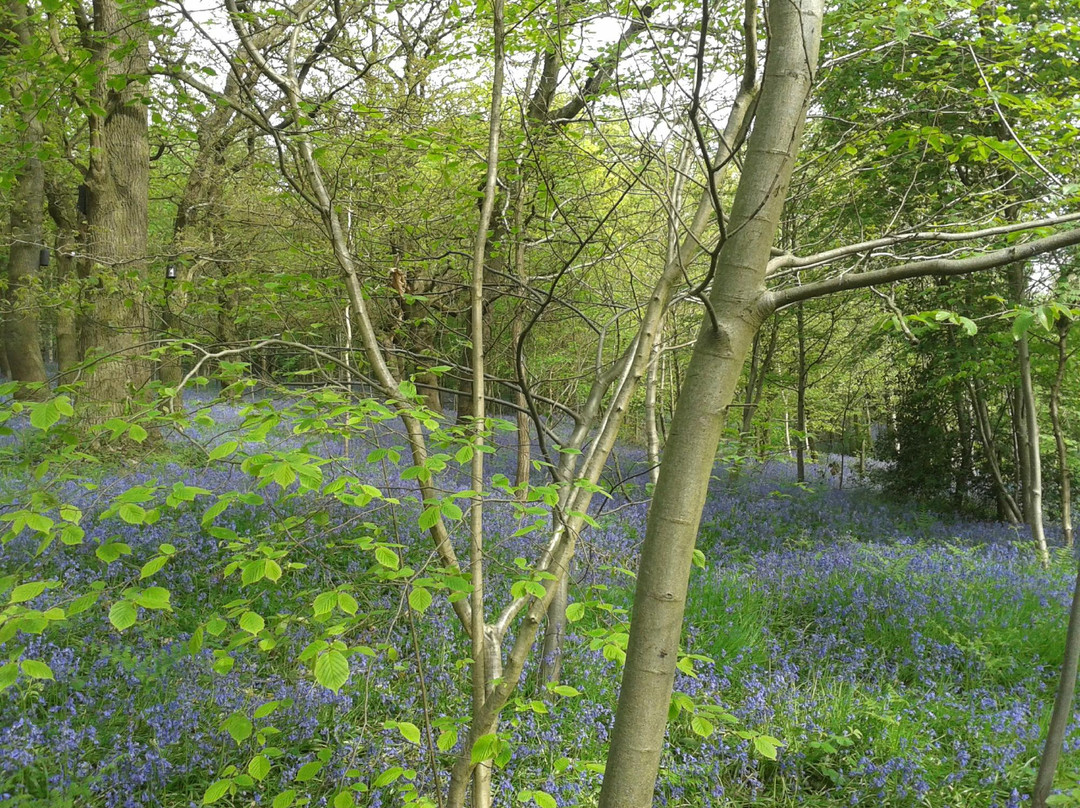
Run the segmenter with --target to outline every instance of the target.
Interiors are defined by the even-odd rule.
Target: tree
[[[16,158],[19,166],[14,176],[14,191],[11,207],[11,242],[8,252],[6,309],[0,321],[3,328],[2,341],[11,377],[22,384],[15,390],[18,397],[39,398],[44,396],[47,379],[40,343],[34,284],[41,257],[48,254],[44,238],[45,179],[41,156],[44,146],[44,129],[39,110],[41,101],[32,78],[36,56],[36,45],[31,31],[32,19],[28,5],[20,0],[10,0],[2,10],[4,17],[0,30],[7,33],[14,45],[7,59],[11,64],[3,66],[10,80],[4,90],[8,98],[17,99],[21,119],[14,123],[19,133]]]
[[[670,430],[648,520],[634,600],[629,645],[600,804],[604,808],[651,805],[674,677],[692,554],[724,417],[754,337],[763,320],[774,311],[812,298],[930,275],[961,275],[1007,265],[1080,243],[1080,229],[1076,228],[963,258],[930,258],[834,275],[807,284],[769,290],[769,277],[788,267],[813,266],[892,247],[905,241],[935,242],[951,236],[932,232],[890,235],[805,256],[771,255],[810,100],[821,33],[822,3],[810,1],[770,5],[768,12],[769,47],[756,121],[747,149],[710,295],[711,313],[702,323]],[[1019,232],[1038,226],[1026,222],[955,236],[971,240]],[[708,30],[708,4],[702,18],[702,42]],[[1072,221],[1076,216],[1053,219],[1053,225]]]
[[[87,301],[80,327],[82,353],[97,360],[86,390],[86,397],[101,420],[124,411],[129,394],[144,392],[151,379],[152,365],[141,356],[139,346],[149,335],[149,319],[145,301],[148,231],[149,179],[149,148],[145,83],[148,79],[149,21],[146,6],[103,0],[94,4],[92,18],[77,4],[76,13],[84,44],[93,56],[96,72],[87,105],[89,121],[89,159],[86,177],[86,260],[83,265],[86,278]]]

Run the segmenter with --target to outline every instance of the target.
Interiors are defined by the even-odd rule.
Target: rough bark
[[[94,60],[100,65],[94,99],[105,114],[90,116],[90,164],[86,179],[87,191],[86,295],[80,327],[80,343],[84,356],[96,359],[84,393],[93,420],[102,420],[125,413],[128,397],[142,394],[151,378],[152,364],[140,355],[149,332],[144,290],[148,231],[149,163],[147,109],[142,100],[145,88],[138,80],[147,73],[149,23],[145,7],[125,6],[114,0],[96,0],[94,7]],[[116,87],[127,76],[127,84]]]
[[[6,308],[2,321],[8,375],[20,384],[15,393],[16,398],[39,399],[47,396],[47,376],[42,355],[36,304],[34,297],[34,282],[38,273],[40,252],[44,246],[43,220],[44,216],[44,169],[39,156],[44,140],[44,127],[38,115],[36,102],[21,108],[17,144],[21,166],[17,172],[10,207],[11,242],[8,252]],[[7,7],[9,33],[19,45],[15,57],[24,69],[18,71],[9,90],[15,99],[31,89],[28,59],[32,40],[27,5],[19,0],[9,0]]]
[[[644,808],[652,803],[676,667],[692,553],[724,419],[755,332],[769,313],[764,286],[767,267],[802,132],[819,47],[822,6],[820,0],[770,4],[768,11],[770,42],[757,116],[730,216],[729,237],[722,249],[710,296],[715,324],[707,317],[699,332],[670,429],[648,519],[635,594],[629,644],[599,808]]]

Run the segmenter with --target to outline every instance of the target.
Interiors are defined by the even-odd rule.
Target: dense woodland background
[[[1064,639],[1073,549],[1070,479],[1080,468],[1080,251],[1080,7],[1075,0],[815,3],[510,3],[227,0],[214,4],[6,0],[0,11],[0,254],[6,267],[0,313],[3,550],[0,554],[0,685],[13,729],[0,733],[0,793],[17,805],[252,804],[445,804],[674,805],[1015,805],[1028,796],[1077,805],[1071,689],[1050,722],[1057,671],[1077,664]],[[120,688],[103,673],[128,658],[129,714],[173,715],[229,682],[183,738],[121,725],[86,693]],[[960,717],[1013,700],[1036,731],[1021,739],[972,741],[1001,717],[962,729]],[[898,699],[904,722],[933,723],[911,705],[951,702],[933,740],[864,728]],[[584,695],[603,731],[575,751],[572,699]],[[523,752],[522,715],[545,742],[566,751],[539,765]],[[872,608],[888,618],[852,637],[829,616]],[[281,744],[255,725],[282,705],[291,710]],[[672,612],[630,607],[641,550],[639,598],[673,602]],[[952,592],[947,606],[912,605],[917,589]],[[357,688],[362,673],[387,691],[377,708]],[[712,583],[691,583],[687,629],[682,626],[691,560]],[[627,672],[609,754],[608,733],[623,661]],[[832,725],[814,711],[830,699],[849,711]],[[65,653],[96,648],[65,678]],[[763,708],[786,689],[805,700]],[[203,752],[230,735],[232,755]],[[849,667],[818,669],[833,653]],[[710,684],[690,685],[696,662]],[[1069,765],[1052,781],[1062,745]]]

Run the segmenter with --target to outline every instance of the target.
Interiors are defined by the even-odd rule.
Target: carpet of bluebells
[[[657,804],[672,806],[1021,806],[1030,785],[1056,683],[1075,562],[1060,550],[1050,571],[1039,568],[1024,538],[1005,525],[945,518],[905,504],[888,503],[848,473],[841,491],[833,464],[814,467],[809,485],[796,485],[789,463],[717,465],[699,543],[706,565],[693,573],[684,649],[701,657],[675,682],[678,692],[727,716],[713,733],[695,732],[686,712],[671,722]],[[290,617],[310,613],[311,593],[344,583],[354,586],[366,621],[347,641],[371,652],[351,654],[350,679],[335,693],[315,683],[309,667],[295,659],[313,635],[305,619],[283,619],[274,649],[239,648],[228,673],[214,672],[211,644],[192,654],[190,633],[237,595],[237,582],[221,573],[230,552],[203,526],[200,502],[166,510],[154,525],[97,519],[112,497],[136,484],[185,482],[218,493],[255,490],[255,482],[234,464],[198,462],[184,447],[223,440],[204,426],[138,465],[112,461],[62,484],[59,495],[85,512],[86,542],[70,547],[57,543],[38,558],[35,543],[23,535],[0,548],[0,576],[13,571],[61,581],[32,604],[42,610],[92,579],[114,584],[129,578],[165,542],[177,551],[153,580],[171,591],[173,611],[150,614],[121,635],[100,606],[45,634],[17,637],[22,656],[47,662],[56,681],[20,681],[0,694],[0,803],[7,806],[185,806],[201,804],[208,787],[230,764],[242,769],[268,744],[276,751],[255,787],[221,798],[221,805],[270,805],[275,795],[293,787],[298,804],[328,805],[350,785],[358,806],[399,806],[444,784],[468,707],[467,644],[444,598],[411,621],[402,588],[372,577],[370,561],[340,541],[352,531],[378,532],[418,567],[430,561],[430,542],[416,525],[419,510],[398,464],[364,462],[372,449],[404,443],[389,425],[351,444],[322,440],[325,480],[348,471],[402,501],[357,513],[313,495],[286,498],[278,486],[260,488],[261,505],[234,504],[216,521],[242,535],[289,530],[307,563],[258,593],[260,614]],[[646,510],[640,453],[624,448],[606,481],[614,495],[596,500],[595,519],[576,560],[572,599],[593,605],[571,623],[559,694],[538,686],[534,662],[500,728],[509,744],[495,776],[496,805],[512,805],[528,790],[544,790],[561,806],[595,805],[621,664],[610,640],[621,627]],[[514,536],[522,524],[511,505],[494,503],[485,518],[494,574],[535,556],[539,533]],[[12,508],[49,481],[16,470],[0,477],[0,508]],[[408,722],[450,740],[435,750],[438,782],[425,744],[410,741],[394,722]],[[1080,763],[1080,724],[1069,728],[1061,785],[1075,784]],[[489,473],[511,474],[512,436],[503,435],[489,459]],[[130,545],[131,557],[103,567],[94,550],[104,540]],[[237,405],[217,404],[207,412],[222,434],[237,426]],[[439,482],[450,491],[467,487],[465,471],[453,462]],[[783,741],[775,761],[754,746],[755,732]],[[244,715],[257,733],[230,733],[227,720]],[[281,428],[268,441],[304,442]],[[498,603],[510,585],[495,582],[490,593]],[[453,539],[464,545],[464,525],[456,526]],[[4,438],[16,450],[25,433]]]

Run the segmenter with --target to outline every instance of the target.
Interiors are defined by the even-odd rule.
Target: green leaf
[[[420,744],[421,735],[418,727],[410,722],[398,722],[398,728],[402,736],[408,741],[415,744]]]
[[[0,692],[2,692],[13,684],[18,679],[19,667],[17,663],[11,662],[0,667]]]
[[[170,557],[163,555],[152,558],[143,565],[140,572],[140,580],[147,578],[152,576],[162,569]]]
[[[715,731],[714,725],[709,721],[701,716],[696,715],[691,718],[691,728],[694,733],[702,737],[707,738],[711,736]]]
[[[128,544],[121,542],[110,542],[98,546],[95,551],[95,555],[102,561],[109,564],[116,560],[122,555],[131,555],[131,549]]]
[[[147,513],[145,509],[134,503],[124,503],[119,506],[118,513],[121,519],[129,524],[136,525],[142,524],[146,521]]]
[[[411,608],[420,613],[424,613],[430,605],[432,601],[432,596],[429,590],[423,587],[414,587],[410,592],[408,598]]]
[[[288,789],[275,797],[272,803],[272,808],[289,808],[294,802],[296,798],[296,789]]]
[[[208,457],[209,461],[216,461],[227,457],[236,452],[240,445],[239,441],[229,441],[219,445],[209,452]]]
[[[144,608],[156,610],[171,610],[170,601],[170,591],[164,588],[155,586],[146,588],[136,596],[136,601],[138,605]]]
[[[355,804],[354,798],[351,792],[347,791],[340,791],[335,797],[333,801],[333,808],[354,808]]]
[[[212,783],[206,790],[204,794],[202,804],[207,805],[212,804],[221,799],[227,793],[233,784],[231,779],[223,779]]]
[[[10,595],[10,603],[20,603],[28,601],[40,595],[46,589],[46,582],[42,581],[37,581],[19,585],[14,588]]]
[[[438,521],[441,509],[437,506],[431,506],[424,509],[419,518],[418,523],[419,528],[423,530],[428,530],[434,526]]]
[[[320,593],[315,599],[313,605],[313,609],[316,616],[320,616],[330,613],[338,603],[338,593],[334,591]]]
[[[557,803],[554,797],[543,791],[537,790],[532,793],[533,799],[540,808],[557,808]]]
[[[338,594],[337,603],[341,610],[350,615],[356,615],[358,611],[359,606],[355,598],[350,594],[346,592],[342,592]]]
[[[494,759],[498,754],[500,743],[498,736],[494,733],[489,733],[479,737],[473,747],[471,754],[471,761],[474,765],[487,760]]]
[[[54,400],[34,405],[31,411],[30,422],[32,426],[43,431],[47,430],[55,424],[61,417],[61,413]]]
[[[253,729],[253,725],[250,719],[242,713],[238,712],[234,712],[222,723],[221,728],[227,732],[238,745],[252,736]]]
[[[133,625],[137,619],[137,608],[133,602],[126,600],[122,600],[113,604],[109,611],[108,617],[110,622],[118,631],[122,631]]]
[[[313,761],[303,765],[299,770],[295,778],[296,782],[307,782],[314,778],[324,767],[324,763],[317,761]]]
[[[758,753],[767,759],[776,761],[777,757],[777,748],[785,745],[780,740],[768,735],[758,735],[754,737],[754,746]]]
[[[46,663],[35,660],[23,660],[20,665],[22,672],[27,676],[33,679],[41,679],[54,680],[54,676],[52,670]]]
[[[265,621],[260,615],[252,611],[247,611],[239,618],[239,624],[240,628],[249,633],[254,635],[262,631],[265,626]]]
[[[249,775],[260,783],[269,773],[271,769],[271,764],[268,758],[263,755],[258,755],[249,762],[247,769]]]
[[[148,436],[147,430],[137,424],[132,424],[128,431],[128,436],[137,443],[142,443]]]
[[[392,570],[397,570],[400,565],[400,561],[398,555],[392,550],[384,546],[378,546],[375,551],[375,555],[376,559],[379,564]]]
[[[348,678],[350,670],[348,661],[344,654],[339,651],[332,649],[320,655],[316,660],[314,672],[316,681],[336,693],[344,685]]]
[[[568,605],[566,609],[566,617],[569,622],[575,622],[581,619],[585,613],[585,605],[579,602],[575,602]]]
[[[437,740],[436,744],[439,749],[444,752],[448,752],[454,747],[457,742],[458,737],[458,733],[456,729],[449,729],[441,732]]]
[[[372,784],[372,788],[378,788],[395,782],[402,774],[404,770],[400,767],[393,767],[388,769],[378,776]]]
[[[254,716],[257,720],[268,716],[274,712],[280,706],[280,701],[274,700],[263,704],[254,711]]]

